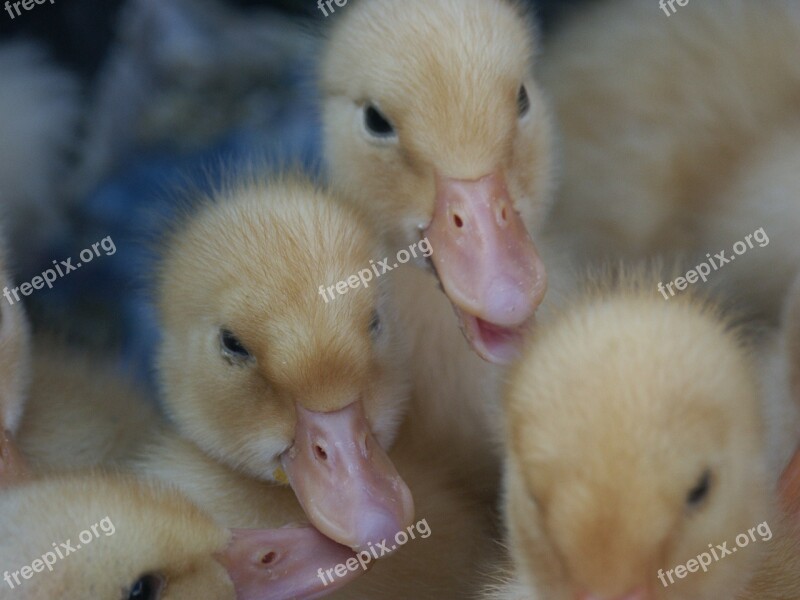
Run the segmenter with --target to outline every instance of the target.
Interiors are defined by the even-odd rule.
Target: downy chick
[[[167,242],[159,272],[157,297],[164,336],[157,359],[164,404],[178,431],[213,459],[258,482],[289,483],[314,526],[337,542],[358,549],[410,525],[414,510],[410,493],[385,453],[393,442],[407,401],[406,347],[395,319],[389,278],[379,278],[365,288],[357,275],[384,252],[363,216],[300,178],[271,182],[245,178],[188,213]],[[347,281],[344,295],[326,296],[324,287]]]
[[[0,589],[0,598],[11,600],[39,600],[43,598],[88,597],[107,600],[239,600],[307,598],[315,597],[325,589],[316,576],[316,566],[345,561],[354,554],[320,535],[312,528],[290,528],[278,530],[227,530],[173,489],[127,475],[89,472],[32,481],[0,494],[0,558],[4,571]]]
[[[800,66],[795,59],[800,43],[800,6],[783,0],[692,2],[668,17],[654,4],[635,0],[610,0],[583,9],[556,34],[543,54],[542,84],[551,98],[562,135],[563,165],[562,187],[553,212],[557,235],[570,236],[580,255],[602,259],[609,256],[641,257],[662,254],[697,257],[702,262],[724,250],[724,267],[712,275],[744,308],[777,321],[783,295],[793,278],[800,253],[795,238],[800,216],[795,199],[800,186],[797,173]],[[760,229],[758,244],[748,243],[747,255],[735,255],[732,246]]]
[[[763,411],[754,361],[740,337],[713,309],[689,297],[664,301],[645,277],[641,282],[627,282],[617,291],[599,290],[576,302],[562,317],[544,326],[529,347],[510,380],[507,401],[508,438],[504,511],[516,576],[504,598],[526,589],[528,598],[630,600],[676,599],[713,600],[735,596],[753,575],[768,544],[764,530],[778,525],[772,492],[775,479],[768,474]],[[749,530],[758,531],[762,540],[714,562],[701,573],[675,576],[675,567],[700,554]]]
[[[517,354],[525,331],[533,327],[535,311],[544,298],[548,280],[539,250],[544,221],[550,209],[553,181],[550,117],[533,72],[538,34],[520,6],[504,0],[415,0],[399,3],[388,0],[365,0],[337,14],[321,66],[326,157],[332,181],[358,204],[371,212],[386,234],[393,253],[426,239],[432,251],[397,269],[400,316],[414,348],[411,372],[415,391],[405,437],[413,440],[421,452],[451,455],[454,472],[493,498],[499,471],[498,438],[501,367]]]

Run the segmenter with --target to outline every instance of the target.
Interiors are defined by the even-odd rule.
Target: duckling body
[[[36,337],[33,344],[32,376],[28,399],[18,432],[19,445],[31,468],[39,472],[92,467],[101,465],[122,464],[136,455],[139,449],[154,438],[161,424],[161,419],[145,393],[107,358],[83,354],[51,340]]]
[[[721,251],[735,258],[712,276],[750,311],[777,321],[782,299],[796,269],[798,249],[793,237],[800,220],[795,198],[800,185],[797,174],[797,98],[800,93],[800,70],[794,57],[800,44],[800,11],[794,3],[771,0],[757,4],[734,0],[711,3],[691,3],[669,18],[649,4],[632,0],[600,3],[576,14],[553,39],[543,56],[542,83],[551,97],[562,135],[564,179],[553,216],[558,232],[572,237],[580,255],[598,257],[687,256],[703,261]],[[733,246],[762,227],[770,245],[751,245],[746,254],[734,256]]]
[[[233,532],[221,526],[172,488],[120,474],[89,471],[31,481],[9,490],[0,497],[0,558],[5,570],[0,595],[4,599],[38,600],[43,598],[82,597],[90,590],[92,597],[157,600],[233,599],[310,597],[325,587],[316,579],[315,562],[344,561],[353,555],[312,530],[292,529],[277,531],[241,530]]]
[[[634,278],[612,291],[602,286],[567,308],[562,316],[544,325],[511,376],[506,403],[508,435],[504,510],[516,576],[490,598],[540,597],[555,600],[576,598],[699,599],[730,598],[742,593],[770,551],[767,536],[712,564],[705,573],[669,578],[670,570],[706,550],[709,543],[721,543],[766,522],[777,538],[791,533],[783,528],[774,493],[776,477],[769,471],[764,412],[755,362],[741,336],[711,307],[687,297],[665,303],[647,279]]]

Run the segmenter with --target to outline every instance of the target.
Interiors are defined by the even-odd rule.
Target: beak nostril
[[[269,552],[262,557],[261,562],[262,564],[267,565],[271,564],[276,560],[277,556],[276,552]]]
[[[317,444],[314,448],[315,455],[321,460],[325,461],[328,457],[327,453],[324,448]]]
[[[507,209],[506,205],[503,205],[500,216],[502,222],[506,222],[507,220]]]
[[[459,214],[455,214],[454,217],[454,223],[457,228],[462,228],[464,224],[462,219]]]

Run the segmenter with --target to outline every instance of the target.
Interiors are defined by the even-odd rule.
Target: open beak
[[[355,556],[353,552],[325,537],[312,527],[288,528],[273,530],[233,530],[233,539],[224,552],[217,556],[217,560],[224,566],[235,586],[237,600],[287,600],[299,598],[308,599],[322,597],[350,582],[361,574],[362,570],[348,569],[342,577],[325,578],[324,572],[350,561],[355,563]],[[323,576],[319,575],[321,569]]]
[[[547,284],[544,266],[521,217],[513,206],[502,173],[496,172],[477,180],[468,181],[437,177],[436,202],[432,221],[425,233],[432,248],[431,259],[444,290],[456,309],[465,335],[475,351],[488,362],[504,364],[512,360],[519,352],[525,331],[532,326],[535,312],[545,296]]]
[[[362,551],[369,544],[391,539],[413,522],[414,508],[411,493],[392,463],[373,435],[359,400],[336,412],[324,413],[310,411],[298,405],[294,445],[282,456],[282,466],[293,489],[311,522],[318,530],[340,544]]]
[[[0,489],[13,485],[26,479],[30,473],[26,462],[9,432],[0,432]]]

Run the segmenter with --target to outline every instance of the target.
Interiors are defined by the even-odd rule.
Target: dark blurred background
[[[123,0],[56,0],[54,5],[42,5],[12,21],[6,13],[0,13],[0,39],[9,36],[33,36],[47,43],[61,62],[87,78],[96,72],[112,41],[114,25]],[[224,0],[227,5],[244,8],[271,8],[296,18],[322,20],[314,0]],[[534,6],[545,29],[549,30],[562,12],[590,0],[526,0]]]

